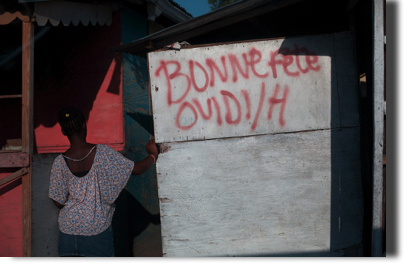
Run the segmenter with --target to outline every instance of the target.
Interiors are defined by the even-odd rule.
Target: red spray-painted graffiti
[[[216,97],[212,96],[206,99],[207,108],[205,112],[200,102],[196,97],[186,100],[192,88],[198,93],[202,93],[215,86],[216,81],[232,84],[237,82],[239,77],[246,80],[251,79],[260,79],[260,96],[257,108],[254,112],[254,118],[251,124],[251,131],[256,129],[263,107],[267,107],[267,120],[271,122],[275,105],[280,104],[278,123],[283,128],[286,122],[284,116],[287,99],[289,95],[289,88],[286,84],[280,93],[280,84],[275,85],[273,95],[266,99],[266,85],[264,81],[267,77],[277,79],[279,67],[288,78],[296,78],[311,71],[320,72],[319,58],[316,54],[305,47],[300,48],[295,44],[292,50],[286,47],[269,52],[269,59],[264,59],[261,51],[253,47],[248,52],[240,54],[240,58],[234,54],[221,55],[219,66],[213,58],[205,58],[205,66],[196,60],[188,60],[189,74],[185,74],[179,61],[173,60],[161,60],[155,72],[155,77],[165,79],[167,88],[167,103],[169,107],[173,104],[180,104],[176,117],[176,126],[182,130],[189,130],[196,124],[200,115],[203,120],[212,120],[214,107],[216,114],[216,120],[218,127],[224,123],[220,105]],[[240,124],[243,118],[250,121],[252,117],[252,102],[248,89],[240,89],[243,99],[241,103],[234,93],[229,90],[220,89],[219,95],[222,99],[225,110],[224,122],[230,125]],[[194,117],[191,125],[183,125],[180,121],[181,116],[185,109],[189,109]],[[179,81],[181,77],[185,84],[180,90],[181,94],[175,94],[174,101],[172,81]],[[195,77],[198,70],[202,79]],[[231,103],[237,111],[231,111]],[[244,105],[246,110],[245,116],[243,116],[243,109]],[[267,105],[263,105],[266,100]]]

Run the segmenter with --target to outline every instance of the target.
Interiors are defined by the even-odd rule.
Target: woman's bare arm
[[[64,205],[63,205],[58,202],[54,200],[53,199],[54,204],[60,209],[64,207]]]
[[[142,160],[137,162],[135,162],[134,167],[132,173],[134,175],[138,175],[142,174],[148,170],[155,162],[158,156],[158,150],[154,141],[150,140],[146,145],[146,150],[149,154],[149,156],[148,156]]]

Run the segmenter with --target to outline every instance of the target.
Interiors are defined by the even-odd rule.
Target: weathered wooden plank
[[[22,151],[20,150],[0,150],[0,154],[5,153],[17,153]]]
[[[384,32],[383,27],[384,23],[383,12],[383,5],[384,1],[380,0],[372,0],[373,42],[373,47],[374,47],[372,56],[373,68],[373,108],[374,116],[373,129],[374,133],[373,150],[373,220],[372,243],[372,256],[376,256],[378,257],[383,255],[382,234],[382,225],[383,217],[382,213],[383,201],[383,132],[384,110],[384,74],[385,70],[384,65]]]
[[[20,167],[28,167],[29,165],[29,154],[20,152],[11,152],[7,153],[0,153],[0,168]]]
[[[333,62],[335,45],[341,41],[333,41],[334,34],[299,38],[291,38],[184,49],[180,51],[164,51],[149,53],[149,59],[153,110],[156,142],[164,142],[196,140],[296,131],[322,129],[340,127],[340,107],[345,107],[339,104],[337,83],[346,79],[350,80],[343,89],[355,94],[357,86],[351,86],[352,74],[347,74],[338,82],[336,71],[340,71]],[[355,70],[348,68],[341,68],[345,71]]]
[[[18,95],[2,95],[1,94],[0,99],[5,99],[16,98],[20,98],[23,96],[20,94]]]
[[[34,137],[33,122],[34,80],[34,24],[31,22],[23,22],[22,25],[22,152],[33,154],[33,141]],[[31,168],[29,165],[29,173],[22,177],[22,216],[23,224],[22,229],[23,241],[22,248],[24,257],[31,257]]]
[[[26,174],[29,172],[28,168],[23,168],[1,179],[0,180],[0,186],[1,186],[10,182],[17,178]]]
[[[22,25],[22,151],[28,153],[33,153],[33,102],[34,58],[34,27],[33,23],[29,22],[23,22]]]
[[[362,205],[359,152],[359,128],[328,131],[330,130],[284,134],[253,136],[244,138],[224,139],[163,144],[164,153],[160,154],[157,166],[164,256],[182,257],[187,256],[276,256],[295,255],[336,256],[343,255],[344,249],[360,243],[362,234]]]
[[[6,139],[6,143],[2,148],[3,151],[0,151],[0,153],[4,151],[11,151],[9,150],[15,151],[19,151],[19,153],[22,149],[22,140],[20,139]]]

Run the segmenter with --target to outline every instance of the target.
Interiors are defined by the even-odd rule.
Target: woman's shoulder
[[[99,149],[103,151],[111,151],[112,149],[111,147],[105,144],[97,144],[97,149]]]
[[[98,148],[104,151],[109,152],[116,152],[116,150],[115,150],[111,147],[105,144],[97,144],[97,148]]]
[[[54,164],[53,162],[54,166],[56,164],[58,164],[63,161],[63,154],[58,154],[60,155],[56,156],[55,160],[54,158]]]
[[[97,144],[97,153],[95,154],[98,154],[99,158],[104,158],[109,156],[113,156],[116,152],[114,149],[109,146],[105,144]]]
[[[55,172],[59,171],[63,171],[64,166],[65,162],[63,157],[62,154],[59,154],[54,160],[53,164],[52,165],[52,171],[56,171]]]

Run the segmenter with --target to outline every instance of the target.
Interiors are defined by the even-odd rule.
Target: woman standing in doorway
[[[65,153],[58,156],[53,163],[50,177],[49,196],[59,208],[61,208],[58,219],[59,227],[58,252],[60,256],[114,256],[113,234],[111,224],[115,208],[115,201],[121,191],[125,186],[131,174],[136,175],[144,173],[156,162],[158,151],[154,141],[149,141],[146,145],[146,149],[149,154],[146,158],[138,162],[131,161],[113,149],[103,144],[94,145],[86,141],[87,130],[85,118],[82,112],[77,108],[70,106],[62,109],[59,113],[59,122],[62,132],[70,140],[70,147]]]

